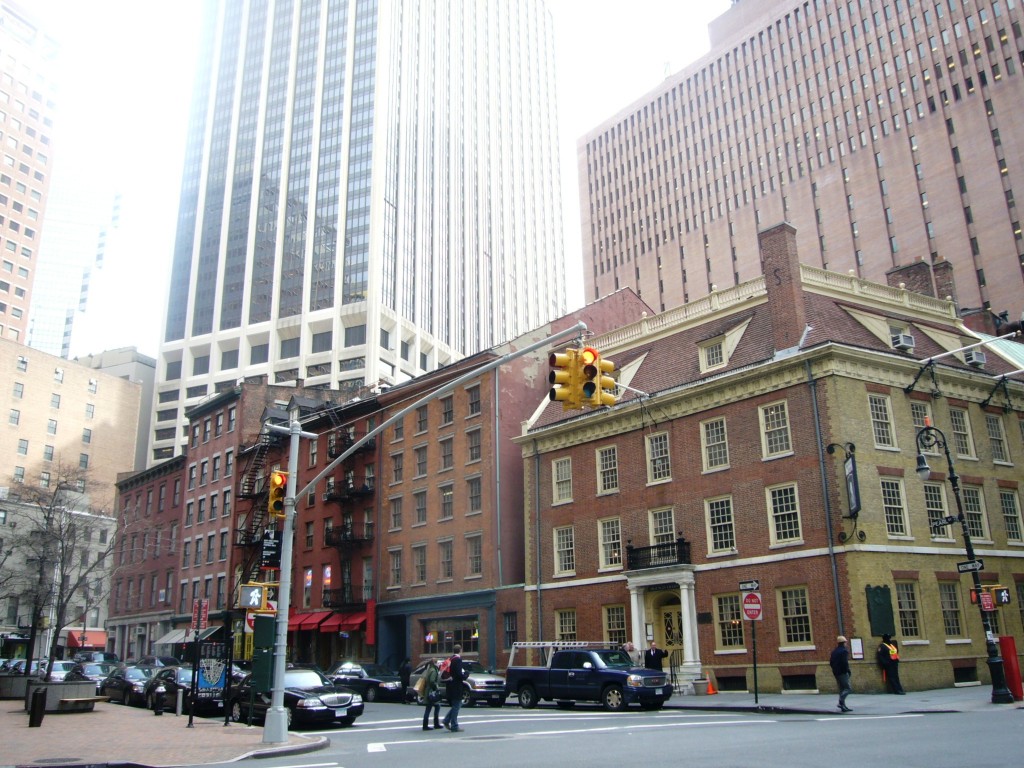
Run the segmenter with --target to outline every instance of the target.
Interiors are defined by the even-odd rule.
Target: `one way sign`
[[[965,573],[977,571],[982,571],[984,567],[983,561],[979,558],[972,560],[958,563],[957,568],[959,573]]]

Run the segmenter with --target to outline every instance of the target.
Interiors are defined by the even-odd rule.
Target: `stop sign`
[[[745,619],[750,620],[762,620],[762,605],[760,592],[749,592],[744,594],[743,599],[743,611]]]

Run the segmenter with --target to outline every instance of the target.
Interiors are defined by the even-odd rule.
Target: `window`
[[[85,409],[85,418],[90,419],[94,418],[95,414],[95,405],[91,404],[86,404]]]
[[[787,405],[785,401],[761,407],[759,411],[762,434],[762,449],[764,458],[771,458],[788,454],[792,452],[789,430]]]
[[[999,494],[1002,513],[1008,541],[1017,542],[1024,542],[1024,530],[1022,526],[1020,505],[1016,491],[1007,489],[1000,489]]]
[[[467,514],[478,513],[482,511],[482,485],[480,476],[467,479],[467,502],[468,500]]]
[[[12,481],[17,484],[20,484],[24,482],[25,470],[24,466],[15,466]]]
[[[952,539],[951,527],[944,522],[947,512],[943,485],[938,483],[924,483],[925,506],[932,538],[939,539]]]
[[[221,467],[221,456],[214,456],[212,460],[211,473],[211,482],[215,482],[220,479]],[[315,441],[311,441],[311,445],[316,445]]]
[[[724,366],[726,362],[724,351],[724,341],[719,339],[700,347],[701,367],[702,371],[705,371]]]
[[[881,479],[881,490],[884,514],[887,532],[890,537],[894,536],[905,537],[909,535],[907,525],[906,512],[903,495],[902,481],[897,479]]]
[[[56,368],[54,371],[54,381],[58,383],[62,383],[64,378],[64,371],[60,368]]]
[[[50,481],[51,477],[50,472],[44,471],[40,473],[39,485],[43,488],[48,488],[50,485]]]
[[[54,454],[54,446],[50,445],[44,445],[43,456],[44,461],[49,462],[53,460]]]
[[[453,445],[453,439],[449,438],[440,441],[441,459],[441,470],[447,470],[452,469],[454,464]]]
[[[191,541],[183,541],[182,556],[182,566],[188,568],[190,560],[191,545]]]
[[[608,446],[597,450],[598,495],[616,492],[618,487],[617,446]]]
[[[332,331],[325,331],[318,333],[314,333],[312,337],[311,353],[328,352],[332,350]]]
[[[478,461],[482,458],[481,436],[481,432],[479,428],[466,432],[467,438],[468,461],[473,462]]]
[[[444,580],[448,580],[452,579],[453,569],[453,541],[450,539],[446,539],[439,542],[439,562],[440,566],[439,575],[439,579]]]
[[[400,483],[403,479],[404,455],[400,453],[391,455],[392,463],[392,483]]]
[[[425,491],[418,491],[413,494],[415,514],[415,524],[420,525],[427,523],[427,495]]]
[[[744,648],[744,637],[743,620],[741,610],[739,594],[718,595],[715,602],[717,637],[717,647],[722,649]]]
[[[83,470],[88,469],[89,463],[89,455],[85,453],[81,453],[79,459],[79,469]]]
[[[963,631],[963,625],[961,617],[959,591],[959,584],[955,582],[938,582],[941,612],[943,620],[944,632],[947,637],[956,638],[962,637]]]
[[[553,504],[563,503],[572,501],[572,477],[571,458],[556,459],[552,463]]]
[[[47,424],[47,430],[48,434],[55,435],[57,434],[57,430],[58,424],[56,420],[50,419]]]
[[[233,450],[228,449],[225,453],[224,458],[224,478],[231,477],[233,472]]]
[[[797,645],[808,644],[812,642],[811,624],[807,591],[805,587],[792,587],[779,590],[779,615],[782,623],[781,634],[784,645]]]
[[[724,418],[718,418],[701,423],[701,431],[704,467],[704,472],[729,467],[729,460],[726,427],[726,422]]]
[[[219,437],[223,434],[224,428],[224,413],[222,412],[216,415],[214,434],[215,437]]]
[[[411,548],[412,553],[413,569],[414,571],[412,580],[414,584],[424,584],[426,581],[426,545],[416,545]]]
[[[503,613],[504,641],[506,649],[511,649],[514,643],[518,642],[517,621],[517,613],[513,612]]]
[[[195,540],[195,555],[193,565],[198,566],[202,561],[203,540],[202,537],[197,537]]]
[[[474,386],[467,388],[468,402],[468,411],[469,415],[477,415],[481,413],[480,386],[475,384]]]
[[[17,371],[23,372],[27,371],[28,365],[28,359],[23,356],[18,356],[16,363],[16,367]]]
[[[483,572],[482,563],[482,535],[478,534],[474,534],[466,537],[467,557],[467,572],[469,576],[481,576]]]
[[[770,513],[771,541],[772,545],[798,543],[802,538],[797,490],[795,484],[767,488],[768,506]]]
[[[975,458],[973,439],[970,428],[970,423],[966,411],[958,408],[950,408],[950,416],[952,424],[953,437],[953,441],[956,454],[960,457],[969,458]]]
[[[390,530],[397,530],[401,528],[402,524],[402,497],[398,497],[390,499]]]
[[[297,336],[293,338],[283,339],[280,340],[280,357],[282,360],[298,357],[300,353],[300,340]]]
[[[576,628],[576,609],[556,610],[556,620],[555,639],[561,641],[574,641],[577,639]]]
[[[224,562],[227,558],[228,552],[228,532],[223,530],[220,534],[219,551],[219,560]]]
[[[184,523],[186,527],[192,526],[194,521],[194,502],[190,500],[191,501],[186,502],[186,510],[185,519]]]
[[[423,405],[416,409],[416,433],[422,433],[427,431],[429,423],[428,418],[428,409],[426,405]]]
[[[404,437],[404,421],[400,419],[394,423],[393,428],[393,440],[396,441],[402,440]]]
[[[974,539],[989,539],[982,492],[979,487],[963,487],[962,495],[965,517],[970,536]]]
[[[877,395],[869,395],[869,410],[875,445],[881,448],[897,448],[891,416],[889,397]]]
[[[29,441],[26,439],[19,439],[18,442],[17,453],[20,455],[28,455]],[[44,460],[52,460],[52,446],[47,446],[44,449]],[[49,458],[46,457],[46,448],[50,448],[50,454]]]
[[[986,427],[991,448],[993,461],[999,463],[1009,463],[1009,456],[1006,443],[1002,420],[1000,416],[995,414],[986,414]]]
[[[575,573],[574,544],[574,530],[572,526],[554,528],[555,573],[563,575]]]
[[[389,580],[388,585],[392,588],[400,587],[402,582],[402,553],[400,549],[389,550]]]
[[[24,384],[20,382],[15,382],[13,386],[13,397],[17,399],[22,399],[24,392]]]
[[[921,638],[920,609],[916,592],[916,586],[914,582],[895,582],[900,634],[905,638]]]
[[[648,471],[648,483],[654,483],[666,481],[671,479],[671,472],[668,437],[667,432],[646,436],[646,444]]]
[[[672,508],[651,511],[650,516],[651,545],[666,544],[675,541],[674,512]]]
[[[50,404],[51,408],[59,409],[60,407],[61,398],[60,394],[56,393],[51,393],[51,400]]]
[[[20,410],[14,409],[9,410],[9,424],[15,425],[19,425],[20,421]]]
[[[228,432],[232,432],[235,431],[236,421],[236,407],[233,406],[228,409]]]
[[[600,548],[600,568],[621,568],[622,562],[621,527],[619,518],[611,518],[598,521],[598,528]]]
[[[621,605],[603,607],[604,638],[606,642],[621,645],[627,641],[627,632],[625,612],[625,607]]]
[[[427,473],[427,447],[425,446],[414,447],[415,475],[417,477],[424,477]]]
[[[705,509],[708,539],[711,545],[710,549],[711,553],[732,553],[736,551],[735,535],[732,502],[731,495],[721,498],[705,500]]]
[[[88,428],[83,428],[82,437],[82,442],[87,444],[91,443],[92,430]]]
[[[453,397],[449,395],[440,399],[442,412],[441,423],[443,425],[447,425],[453,423],[454,419],[454,414]]]
[[[439,488],[441,503],[440,520],[449,520],[453,518],[454,508],[454,495],[453,486],[447,485]]]

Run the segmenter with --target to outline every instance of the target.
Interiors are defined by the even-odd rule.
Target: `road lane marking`
[[[853,722],[871,720],[894,719],[916,718],[925,716],[924,714],[919,713],[915,714],[877,715],[854,715],[847,717],[834,716],[813,718],[820,722],[831,722],[848,721]]]

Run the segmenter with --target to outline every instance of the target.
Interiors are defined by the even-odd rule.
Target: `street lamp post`
[[[960,522],[968,561],[975,561],[975,555],[964,511],[959,481],[946,438],[943,432],[926,421],[926,425],[917,432],[916,441],[918,449],[916,472],[922,480],[927,480],[932,472],[923,451],[936,447],[941,448],[945,455],[948,467],[948,477],[953,493],[957,509],[957,518],[946,518],[945,523]],[[1014,703],[1013,695],[1006,686],[1004,668],[988,614],[979,598],[979,608],[986,641],[987,659],[992,686],[991,703]],[[979,570],[971,570],[975,593],[980,596],[982,588]]]

